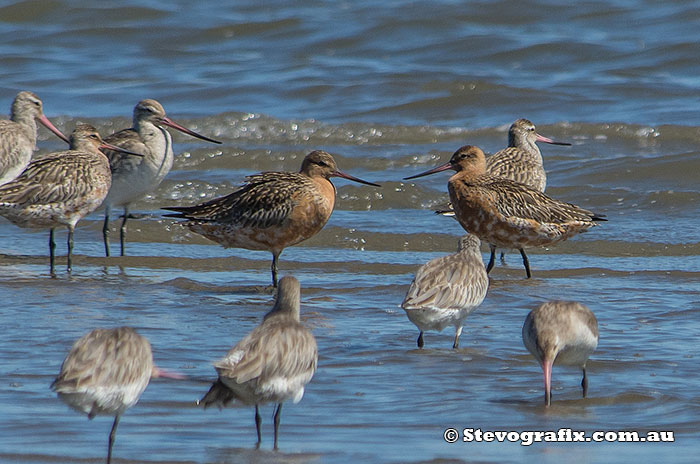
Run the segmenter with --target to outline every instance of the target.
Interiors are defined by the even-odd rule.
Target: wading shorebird
[[[506,178],[523,183],[541,192],[545,191],[547,179],[540,150],[536,142],[541,142],[556,145],[570,146],[570,143],[554,141],[537,133],[535,126],[532,122],[526,119],[518,119],[510,126],[509,133],[508,147],[497,152],[486,159],[486,170],[489,174]]]
[[[36,148],[37,130],[37,120],[64,141],[69,143],[69,139],[58,130],[43,113],[43,103],[34,93],[27,91],[21,91],[16,96],[11,107],[10,120],[0,120],[0,186],[18,177],[31,161],[32,155]]]
[[[548,407],[551,403],[551,373],[553,363],[576,366],[582,368],[583,374],[581,385],[584,399],[587,395],[588,385],[586,374],[586,363],[589,357],[596,349],[599,337],[597,320],[592,312],[585,306],[577,302],[557,301],[551,301],[542,304],[528,314],[522,329],[523,344],[539,363],[544,373],[545,395],[545,403]]]
[[[334,208],[336,190],[329,177],[340,177],[364,184],[379,187],[379,185],[340,172],[333,157],[326,152],[318,150],[310,153],[304,158],[299,172],[268,172],[247,176],[242,187],[230,194],[195,206],[185,207],[167,207],[162,209],[179,212],[164,216],[188,219],[184,223],[190,230],[224,246],[256,250],[266,250],[272,253],[272,285],[277,286],[278,258],[284,248],[297,244],[313,236],[321,230],[328,220]]]
[[[448,186],[450,200],[455,209],[456,218],[465,230],[493,246],[518,249],[522,256],[527,278],[531,277],[529,263],[524,247],[547,246],[567,239],[596,225],[598,221],[606,221],[603,217],[577,206],[554,199],[524,184],[486,173],[486,160],[483,152],[479,147],[467,145],[460,148],[454,153],[449,162],[422,173],[404,178],[407,180],[451,169],[458,171],[449,179]],[[492,253],[486,271],[490,272],[494,264],[494,254]]]
[[[214,404],[221,408],[236,399],[248,405],[255,405],[255,420],[257,435],[256,449],[260,447],[261,439],[261,420],[259,412],[259,405],[272,402],[277,404],[274,415],[274,449],[278,449],[278,433],[282,403],[290,399],[295,403],[299,402],[303,396],[306,384],[310,381],[316,369],[318,356],[316,341],[312,333],[300,323],[300,286],[298,280],[291,276],[285,276],[280,281],[274,306],[264,317],[263,322],[231,349],[224,358],[214,364],[219,377],[199,403],[205,407]]]
[[[510,127],[508,133],[508,147],[501,150],[486,158],[486,172],[492,175],[506,178],[523,183],[541,192],[545,191],[547,179],[540,150],[536,142],[541,142],[556,145],[570,146],[570,143],[554,141],[537,133],[534,124],[527,119],[522,118],[515,121]],[[451,203],[446,210],[440,210],[435,212],[448,216],[455,216]],[[494,259],[496,249],[495,245],[490,245],[491,256],[490,261]],[[506,262],[502,251],[501,256],[502,262]]]
[[[456,327],[453,349],[458,348],[463,322],[483,301],[486,295],[489,281],[482,259],[480,249],[480,241],[475,235],[467,234],[459,239],[458,253],[433,259],[419,268],[402,304],[408,318],[419,328],[420,332],[417,342],[419,349],[424,347],[423,334],[426,330],[441,331],[449,325]]]
[[[0,187],[0,214],[18,226],[26,228],[50,228],[49,246],[50,252],[50,272],[54,275],[54,227],[66,226],[68,230],[68,238],[67,271],[71,272],[72,266],[73,236],[76,224],[84,217],[97,209],[102,203],[110,187],[111,177],[108,160],[99,149],[103,147],[116,150],[121,150],[132,155],[140,156],[104,142],[94,127],[86,124],[79,124],[70,136],[70,150],[52,153],[31,162],[22,174],[14,180]]]
[[[121,256],[125,256],[125,244],[130,204],[157,188],[172,168],[174,156],[172,146],[172,139],[165,127],[170,127],[193,137],[217,144],[222,143],[199,134],[179,124],[168,118],[161,104],[154,99],[144,99],[136,105],[133,112],[133,127],[116,132],[105,139],[107,143],[123,148],[133,153],[142,154],[139,159],[114,151],[106,150],[104,154],[108,157],[112,174],[112,185],[108,195],[104,202],[105,216],[103,231],[103,237],[106,256],[110,256],[109,225],[112,207],[123,207],[124,214],[120,229]]]
[[[56,392],[59,398],[74,410],[87,415],[89,420],[98,415],[113,415],[114,420],[109,436],[108,443],[107,464],[110,464],[116,431],[121,415],[128,409],[136,404],[151,378],[161,377],[183,379],[182,375],[166,372],[154,366],[151,347],[147,339],[140,335],[130,326],[111,329],[97,329],[93,330],[76,341],[64,361],[57,377],[51,385],[51,389]]]

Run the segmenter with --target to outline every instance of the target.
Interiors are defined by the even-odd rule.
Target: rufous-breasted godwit
[[[340,172],[333,157],[325,151],[316,150],[306,155],[299,172],[265,172],[247,177],[243,186],[231,194],[195,206],[183,207],[167,207],[163,209],[179,212],[165,216],[188,219],[184,224],[193,231],[226,247],[234,247],[255,250],[266,250],[272,252],[273,258],[271,269],[273,286],[277,285],[278,257],[284,248],[297,244],[313,236],[321,230],[328,220],[334,208],[336,189],[329,179],[333,177],[340,177],[371,186],[380,186]]]
[[[528,279],[532,276],[524,247],[552,245],[597,225],[597,221],[605,221],[603,217],[572,204],[553,199],[545,194],[524,184],[486,173],[486,160],[483,152],[479,147],[467,145],[458,149],[447,163],[422,173],[404,178],[407,180],[451,169],[458,171],[449,179],[448,188],[450,200],[455,210],[456,218],[465,230],[493,246],[520,250]],[[487,267],[487,273],[492,269],[494,262],[493,253]]]
[[[508,146],[486,158],[486,172],[492,175],[503,177],[525,184],[541,192],[545,191],[547,179],[540,150],[536,142],[541,142],[550,144],[570,146],[570,143],[554,141],[537,133],[534,124],[527,119],[522,118],[515,121],[510,127],[508,133]],[[450,203],[449,208],[435,212],[448,216],[455,216]],[[491,256],[489,261],[495,260],[496,246],[490,245]],[[503,251],[501,257],[502,262],[505,262]]]

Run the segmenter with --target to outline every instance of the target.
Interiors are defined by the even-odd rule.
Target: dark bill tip
[[[334,171],[332,175],[338,177],[345,178],[345,179],[360,183],[367,185],[378,187],[381,187],[381,185],[366,181],[350,175],[342,172],[340,171]]]
[[[222,144],[222,142],[212,139],[197,133],[177,123],[166,117],[159,120],[164,124],[177,130],[193,137],[213,143],[218,144]]]
[[[404,179],[402,180],[408,180],[417,178],[444,171],[450,169],[452,169],[452,166],[450,162],[448,162],[444,164],[436,167],[424,172],[414,175],[402,178]]]

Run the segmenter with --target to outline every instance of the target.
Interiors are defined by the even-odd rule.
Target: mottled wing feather
[[[4,120],[0,120],[0,133],[2,133],[2,137],[0,137],[0,152],[3,156],[0,156],[0,174],[5,173],[15,161],[21,157],[24,145],[22,141],[27,140],[19,125],[12,121]],[[30,148],[33,152],[34,147]]]
[[[144,158],[123,153],[111,150],[103,149],[102,151],[108,158],[113,176],[123,177],[131,172],[137,171]],[[111,135],[105,139],[105,142],[115,145],[128,151],[146,156],[150,154],[148,147],[142,142],[140,137],[136,131],[130,128],[122,130]]]
[[[263,382],[270,378],[277,377],[285,377],[289,378],[309,372],[313,373],[316,369],[317,357],[317,346],[314,338],[310,331],[292,319],[282,316],[268,319],[254,330],[245,338],[230,350],[226,358],[215,364],[219,375],[231,378],[240,384],[253,379]]]
[[[59,374],[51,386],[54,391],[69,393],[82,391],[86,388],[108,387],[113,388],[127,386],[139,382],[146,376],[150,378],[153,365],[151,348],[147,341],[134,332],[125,332],[123,327],[119,332],[99,329],[94,330],[77,341],[64,361]]]
[[[176,211],[180,214],[166,216],[185,218],[195,222],[220,222],[242,227],[266,228],[278,225],[284,222],[290,215],[297,203],[299,194],[313,186],[313,181],[309,178],[298,173],[278,172],[265,172],[257,175],[248,176],[243,186],[238,190],[226,196],[219,198],[191,207],[169,207],[164,209]]]
[[[432,260],[419,269],[402,304],[403,309],[431,308],[436,309],[461,309],[466,307],[477,306],[483,301],[488,285],[488,280],[481,260],[466,260],[458,254],[443,257]]]
[[[469,189],[475,189],[484,197],[491,197],[491,204],[495,205],[497,211],[505,217],[515,217],[534,220],[541,223],[563,223],[571,221],[582,221],[586,222],[596,219],[596,214],[572,204],[553,199],[545,194],[518,182],[493,176],[481,176],[477,185],[469,185]]]
[[[537,161],[517,147],[508,147],[487,158],[486,163],[486,170],[488,174],[499,177],[504,177],[515,181],[520,182],[540,191],[544,191],[546,184],[546,174],[542,165]]]
[[[38,159],[30,163],[22,174],[15,180],[0,187],[0,205],[17,205],[63,203],[85,194],[85,191],[76,190],[75,186],[85,189],[92,189],[94,182],[90,181],[96,169],[100,169],[99,161],[90,155],[74,151],[66,151],[52,154],[46,157]]]

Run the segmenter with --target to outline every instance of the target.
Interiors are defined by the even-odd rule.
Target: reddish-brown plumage
[[[482,150],[474,146],[465,146],[456,151],[449,162],[423,173],[405,179],[410,179],[450,169],[458,171],[448,181],[448,190],[456,217],[464,229],[493,246],[520,249],[529,278],[530,276],[529,264],[523,250],[524,247],[550,245],[567,239],[596,225],[596,221],[606,220],[600,216],[572,204],[556,200],[537,190],[515,181],[486,174],[486,160]],[[487,268],[489,272],[493,266],[493,258]]]
[[[269,251],[273,254],[272,273],[273,286],[277,286],[277,260],[283,249],[310,238],[321,230],[328,220],[334,208],[335,188],[328,178],[335,176],[370,185],[378,186],[338,171],[334,158],[324,151],[313,151],[305,157],[299,172],[265,172],[247,177],[243,186],[231,194],[192,207],[169,207],[165,208],[179,213],[165,216],[188,219],[184,224],[193,231],[224,246]]]

